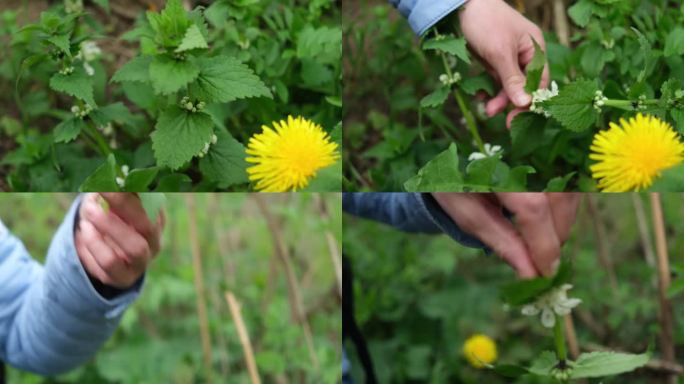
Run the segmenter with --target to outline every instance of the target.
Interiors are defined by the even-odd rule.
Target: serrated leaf
[[[209,48],[208,44],[205,38],[200,30],[198,26],[193,24],[190,28],[188,28],[184,37],[179,47],[174,51],[179,53],[196,49],[205,49]]]
[[[65,93],[84,101],[95,108],[96,104],[94,98],[93,81],[92,77],[88,76],[81,67],[76,67],[73,73],[69,75],[65,75],[58,73],[52,76],[50,80],[50,88],[56,91]]]
[[[558,362],[555,353],[548,351],[543,351],[533,362],[529,369],[529,372],[539,376],[550,376],[551,370]]]
[[[152,61],[152,56],[137,56],[121,67],[114,75],[111,80],[111,82],[150,82],[150,65]]]
[[[116,182],[117,173],[116,166],[116,161],[114,155],[110,153],[105,162],[96,169],[82,184],[79,189],[80,192],[117,192],[121,190]]]
[[[567,129],[578,132],[583,131],[591,127],[595,122],[598,115],[593,105],[594,100],[598,86],[595,81],[587,80],[579,80],[562,88],[558,95],[543,103],[546,110]]]
[[[426,41],[423,45],[423,50],[438,50],[446,52],[459,58],[467,64],[471,64],[468,52],[466,46],[466,40],[463,38],[458,38],[451,36],[438,39],[434,38]]]
[[[444,192],[463,192],[463,176],[459,170],[459,162],[456,144],[452,143],[447,150],[438,155],[419,170],[418,174],[405,182],[404,187],[408,192],[433,192],[437,191]]]
[[[70,47],[70,38],[68,34],[64,34],[62,35],[52,36],[47,39],[48,43],[49,42],[61,50],[66,54],[70,56],[71,56]]]
[[[461,80],[459,87],[467,94],[472,96],[476,95],[477,91],[483,90],[490,96],[494,96],[494,86],[491,77],[485,74],[475,76],[468,76]]]
[[[150,167],[152,168],[136,169],[131,171],[126,178],[125,183],[125,188],[124,188],[126,192],[143,192],[147,191],[159,172],[159,167]]]
[[[542,115],[532,112],[522,112],[515,116],[511,123],[511,132],[512,152],[517,156],[524,156],[532,152],[542,144],[540,138],[546,125],[547,119]]]
[[[533,58],[527,66],[526,69],[526,76],[527,78],[525,87],[525,91],[530,94],[538,89],[540,85],[543,72],[544,68],[546,64],[546,55],[540,46],[534,38],[532,38],[533,43],[535,51]]]
[[[187,30],[191,23],[187,13],[180,0],[169,0],[161,13],[148,12],[147,16],[149,24],[156,33],[156,42],[166,48],[174,48],[179,45]]]
[[[663,53],[665,57],[675,56],[679,56],[684,54],[684,28],[680,27],[676,27],[670,31],[665,41],[665,45]]]
[[[150,65],[149,72],[151,81],[156,94],[163,95],[169,95],[177,92],[196,79],[200,73],[200,69],[194,62],[187,60],[177,60],[164,56],[156,56],[152,61]]]
[[[220,56],[212,58],[202,58],[198,63],[200,70],[196,81],[191,84],[188,91],[195,97],[206,102],[217,102],[224,103],[240,99],[254,97],[267,97],[272,98],[271,92],[261,80],[250,68],[233,57],[225,56]]]
[[[156,223],[160,212],[162,208],[166,202],[166,195],[163,193],[139,193],[138,196],[140,199],[143,207],[148,217],[152,223]]]
[[[55,142],[60,143],[60,142],[67,143],[73,141],[79,135],[85,124],[82,119],[78,118],[72,118],[62,122],[57,126],[55,128],[54,134],[54,138]]]
[[[574,379],[609,376],[630,372],[647,364],[650,359],[650,353],[638,354],[633,354],[610,352],[593,352],[589,353],[582,353],[574,364],[571,373],[571,378]]]
[[[446,86],[442,86],[437,89],[428,95],[423,98],[420,102],[420,108],[433,108],[441,106],[446,100],[450,93],[450,89]]]
[[[568,8],[568,16],[572,19],[574,23],[581,27],[586,27],[593,13],[594,3],[590,0],[580,0]]]
[[[223,129],[218,129],[215,133],[218,138],[217,144],[211,146],[209,153],[200,161],[200,170],[208,179],[217,183],[219,188],[224,189],[237,184],[247,183],[249,180],[245,169],[250,165],[246,161],[245,147],[231,136],[228,132]]]
[[[214,124],[210,115],[202,112],[192,113],[174,106],[166,110],[158,119],[155,130],[151,135],[155,157],[160,166],[167,166],[173,170],[180,168],[198,154],[211,140]]]

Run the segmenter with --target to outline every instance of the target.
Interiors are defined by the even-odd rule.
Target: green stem
[[[484,144],[479,133],[473,114],[466,104],[462,94],[458,88],[453,88],[453,95],[466,122],[466,125],[477,144],[478,148],[481,153],[485,154]],[[440,55],[444,66],[444,68],[450,80],[453,78],[453,74],[447,60],[445,53],[440,51]]]
[[[102,155],[106,157],[113,153],[112,149],[107,142],[104,136],[91,124],[87,123],[86,126],[86,132],[90,135],[97,145]]]
[[[555,315],[555,319],[554,334],[556,351],[557,357],[559,361],[566,361],[567,359],[566,343],[564,331],[563,326],[563,318],[559,316]]]
[[[604,101],[604,106],[613,107],[622,109],[627,110],[635,110],[633,104],[639,100],[608,99]],[[661,101],[657,99],[648,99],[641,101],[641,105],[658,105]]]

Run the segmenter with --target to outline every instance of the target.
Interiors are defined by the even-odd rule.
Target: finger
[[[511,130],[511,125],[514,118],[519,114],[523,112],[527,111],[527,108],[515,108],[509,112],[506,119],[506,127]]]
[[[112,241],[112,247],[120,250],[124,259],[131,265],[137,267],[146,265],[151,255],[151,251],[146,239],[133,228],[116,215],[104,212],[99,206],[90,204],[83,207],[83,211],[84,217],[91,223],[92,223],[99,233],[105,234],[104,238]]]
[[[538,275],[523,241],[517,233],[511,222],[502,215],[500,209],[487,201],[485,197],[477,194],[460,194],[437,193],[432,194],[445,211],[463,231],[476,237],[514,268],[521,278],[532,278]]]
[[[104,284],[119,288],[127,288],[130,284],[130,273],[123,259],[117,257],[113,249],[109,247],[92,223],[86,221],[82,223],[81,229],[85,245],[95,261],[106,274],[107,280],[101,280]]]
[[[76,237],[75,246],[80,260],[88,274],[106,285],[110,285],[114,282],[114,278],[112,277],[105,271],[100,266],[95,260],[94,256],[92,254],[85,245],[80,239],[82,235]]]
[[[488,116],[491,117],[497,114],[502,112],[509,104],[509,100],[507,94],[503,88],[496,96],[488,101],[486,105],[485,110]]]
[[[159,252],[159,244],[158,229],[150,222],[139,198],[136,194],[128,193],[102,193],[103,198],[105,198],[110,205],[110,209],[125,222],[129,224],[147,240],[153,253]]]
[[[578,208],[581,198],[581,194],[577,193],[548,193],[547,196],[548,197],[555,228],[560,242],[561,244],[568,240],[573,225],[575,221]]]
[[[544,68],[541,79],[540,84],[540,89],[545,89],[549,88],[550,82],[550,73],[548,63]]]
[[[494,67],[500,77],[502,85],[509,99],[518,107],[525,107],[529,105],[531,101],[531,96],[526,93],[524,89],[526,78],[520,68],[517,54],[508,54],[510,55],[503,56],[501,60],[491,63]]]
[[[553,275],[558,267],[560,255],[560,242],[556,233],[548,199],[544,193],[501,193],[497,195],[503,204],[515,217],[516,226],[531,254],[531,258],[537,270],[547,276]]]

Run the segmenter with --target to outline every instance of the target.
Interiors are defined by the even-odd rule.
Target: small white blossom
[[[121,168],[123,175],[127,177],[128,176],[130,171],[130,167],[127,165],[123,165]]]
[[[82,12],[83,10],[83,1],[81,0],[65,0],[64,3],[65,9],[67,13],[75,13]]]
[[[213,145],[217,144],[218,140],[218,139],[217,135],[213,134],[215,135],[212,135],[211,144]]]
[[[446,74],[442,74],[439,76],[439,80],[442,84],[446,86],[450,86],[456,83],[461,80],[461,76],[459,72],[455,72],[450,76]]]
[[[524,306],[521,310],[521,314],[528,316],[535,316],[541,313],[541,322],[544,327],[550,328],[554,327],[556,315],[561,316],[569,314],[573,308],[581,303],[580,299],[567,297],[567,291],[573,287],[569,284],[565,284],[560,287],[554,289],[538,298],[535,302]]]
[[[102,52],[101,48],[93,41],[87,40],[80,43],[80,57],[86,62],[90,62],[95,60],[101,56]]]
[[[89,76],[94,76],[95,72],[94,68],[87,62],[84,62],[83,65],[84,69]]]
[[[469,155],[468,161],[472,161],[484,159],[488,157],[492,157],[503,151],[500,145],[492,145],[488,143],[485,143],[484,146],[485,153],[478,152],[474,152]]]
[[[594,109],[595,109],[600,112],[601,111],[601,107],[605,105],[605,101],[609,100],[603,94],[601,90],[597,90],[595,93],[594,104],[593,102]]]
[[[109,136],[113,135],[114,131],[112,123],[109,123],[104,126],[101,126],[100,129],[105,136]]]
[[[124,188],[125,186],[125,180],[123,178],[119,177],[117,177],[116,180],[117,185],[121,188]]]
[[[547,117],[550,117],[550,114],[542,108],[543,107],[539,104],[550,99],[558,95],[558,86],[556,82],[552,81],[550,89],[540,89],[532,93],[532,102],[530,107],[530,111],[540,114],[542,114]]]

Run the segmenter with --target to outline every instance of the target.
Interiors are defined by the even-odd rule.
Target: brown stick
[[[565,46],[569,46],[569,26],[566,12],[566,8],[563,0],[553,0],[554,27],[560,43]]]
[[[671,304],[667,297],[667,293],[670,283],[670,271],[664,221],[660,197],[660,193],[651,193],[650,196],[654,229],[656,244],[657,267],[659,284],[658,289],[660,308],[660,315],[661,331],[660,335],[662,356],[664,361],[675,363],[675,350],[673,342],[673,328],[672,309]],[[677,380],[677,375],[669,375],[667,383],[676,384]]]
[[[243,319],[241,313],[240,305],[233,294],[230,292],[225,292],[226,300],[229,306],[232,318],[235,323],[238,334],[243,350],[247,367],[251,380],[251,384],[259,384],[261,383],[250,339]]]
[[[587,194],[586,200],[589,211],[594,227],[597,243],[599,260],[607,274],[612,294],[617,295],[618,288],[617,280],[606,239],[606,231],[599,213],[595,194]]]
[[[337,241],[331,231],[327,230],[325,232],[326,240],[328,245],[329,253],[335,272],[337,280],[338,291],[340,296],[342,295],[342,263]],[[326,221],[330,221],[330,217],[326,203],[320,194],[316,194],[315,197],[321,218]]]
[[[193,263],[195,289],[198,297],[197,304],[197,309],[199,321],[204,363],[207,373],[211,379],[212,367],[212,361],[211,342],[208,321],[205,289],[202,268],[201,252],[197,228],[197,221],[195,211],[195,203],[194,196],[188,193],[184,195],[188,212],[189,230]]]
[[[564,316],[565,329],[566,333],[569,350],[571,356],[573,360],[577,359],[580,353],[580,351],[578,343],[575,329],[573,320],[571,314],[567,314],[569,315]]]
[[[288,295],[291,306],[291,315],[294,321],[299,324],[302,328],[305,340],[313,366],[318,373],[319,370],[319,363],[315,351],[311,330],[308,321],[306,317],[301,294],[294,270],[289,252],[282,237],[280,227],[276,220],[271,214],[262,196],[254,193],[253,197],[266,221],[272,236],[275,250],[284,267],[288,284]]]
[[[648,229],[648,222],[647,224],[645,209],[642,201],[638,193],[633,193],[631,194],[633,205],[634,205],[636,218],[641,241],[642,249],[644,254],[645,260],[649,266],[654,267],[656,263],[653,248],[653,244],[650,233]]]

